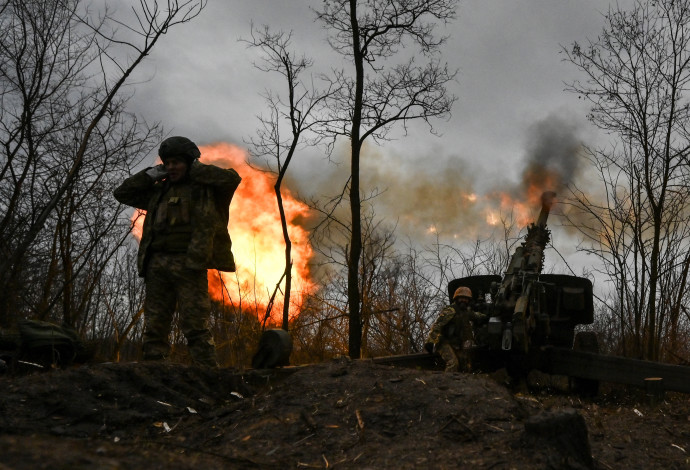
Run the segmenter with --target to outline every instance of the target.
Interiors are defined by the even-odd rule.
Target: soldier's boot
[[[170,348],[168,344],[163,342],[159,340],[147,339],[145,337],[142,349],[144,361],[160,361],[164,360],[168,357]]]
[[[162,361],[166,359],[166,358],[167,357],[160,353],[144,353],[143,356],[143,360],[146,361]]]
[[[155,315],[150,315],[147,319],[143,335],[143,344],[142,349],[144,361],[160,361],[166,359],[170,353],[170,345],[168,341],[169,331],[169,327]]]
[[[457,352],[457,355],[459,366],[458,370],[461,372],[470,373],[472,372],[472,366],[471,361],[469,355],[467,351],[463,349]]]
[[[214,350],[203,352],[205,353],[199,353],[197,349],[197,352],[193,352],[191,353],[193,364],[204,367],[215,368],[219,367],[216,358]]]
[[[194,364],[200,366],[213,368],[218,367],[216,356],[215,345],[209,332],[207,331],[197,333],[199,334],[190,333],[187,338],[188,346],[191,358]]]
[[[456,372],[459,370],[460,364],[455,352],[453,348],[448,344],[444,342],[437,350],[445,363],[445,372]]]

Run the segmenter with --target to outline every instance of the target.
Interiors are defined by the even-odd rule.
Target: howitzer
[[[554,346],[572,348],[575,328],[579,324],[593,324],[593,298],[592,285],[589,279],[566,275],[541,274],[544,261],[544,250],[550,239],[550,232],[547,227],[547,220],[555,198],[555,192],[544,192],[541,199],[542,207],[536,222],[528,226],[524,242],[515,249],[504,275],[472,276],[451,281],[448,287],[450,297],[458,286],[467,286],[473,291],[473,309],[484,313],[489,321],[475,327],[475,340],[477,344],[473,356],[481,362],[496,362],[498,366],[506,362],[517,364],[529,362],[530,353],[543,346]]]
[[[543,267],[544,250],[550,239],[550,234],[546,224],[555,196],[554,192],[545,192],[542,196],[542,207],[536,223],[529,225],[524,243],[515,250],[503,279],[498,286],[492,285],[492,303],[487,305],[487,313],[491,319],[488,328],[488,338],[498,347],[497,339],[500,325],[501,350],[511,350],[514,346],[526,353],[533,339],[539,343],[543,342],[543,336],[549,332],[549,316],[545,310],[544,299],[545,289],[539,278]]]

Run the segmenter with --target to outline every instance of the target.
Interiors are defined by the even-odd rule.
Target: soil
[[[664,399],[652,405],[649,398],[637,390],[613,389],[587,399],[570,394],[555,378],[531,378],[528,386],[509,387],[500,374],[462,374],[394,367],[369,361],[340,358],[326,363],[269,370],[206,369],[171,363],[111,363],[87,365],[32,374],[5,374],[0,377],[0,469],[255,469],[460,469],[690,469],[690,397],[666,393]]]

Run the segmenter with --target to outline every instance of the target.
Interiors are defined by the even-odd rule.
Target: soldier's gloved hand
[[[424,349],[428,352],[432,354],[435,352],[435,347],[436,347],[435,343],[431,342],[427,342],[424,346]]]
[[[167,176],[167,171],[162,163],[146,170],[146,174],[153,179],[154,182],[159,181],[163,179]]]

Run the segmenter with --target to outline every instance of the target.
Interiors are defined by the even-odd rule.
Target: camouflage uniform
[[[471,310],[468,305],[462,305],[455,303],[444,307],[429,333],[426,344],[433,344],[445,362],[445,371],[471,371],[470,359],[465,352],[466,346],[474,341],[473,334],[472,322],[478,322],[485,318],[483,314]]]
[[[144,305],[145,314],[144,345],[144,360],[164,359],[169,353],[170,347],[168,340],[170,333],[173,315],[177,306],[179,312],[185,312],[179,315],[179,326],[187,340],[190,354],[196,364],[211,366],[216,365],[214,341],[207,325],[210,308],[210,302],[208,291],[207,271],[187,268],[184,253],[166,253],[162,252],[153,254],[147,264],[146,273],[146,297]]]
[[[229,204],[241,178],[234,169],[224,169],[192,160],[189,166],[188,175],[184,182],[172,184],[166,180],[154,181],[144,170],[128,178],[113,193],[120,202],[146,211],[137,260],[139,274],[145,278],[146,287],[144,347],[144,360],[164,359],[170,352],[169,337],[173,315],[177,306],[180,327],[187,340],[191,357],[196,364],[216,366],[215,351],[212,336],[207,326],[210,310],[210,301],[208,291],[207,269],[234,271],[235,267],[228,230]]]
[[[231,249],[232,243],[227,229],[229,216],[229,207],[234,193],[242,178],[232,169],[224,169],[194,161],[189,169],[191,190],[189,213],[192,230],[186,258],[186,265],[191,268],[200,269],[217,269],[221,271],[235,272],[234,258]],[[124,181],[114,192],[115,198],[120,202],[147,211],[148,216],[144,220],[137,261],[139,276],[145,276],[145,266],[152,252],[154,214],[170,186],[166,181],[154,182],[143,170]]]

